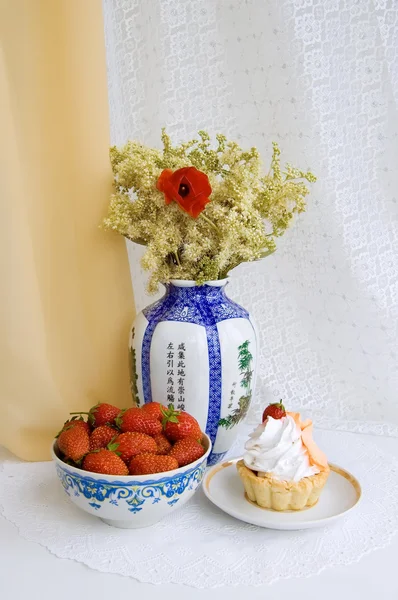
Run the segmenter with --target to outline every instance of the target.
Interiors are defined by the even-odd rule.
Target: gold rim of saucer
[[[359,480],[352,474],[342,467],[329,463],[330,473],[327,483],[318,503],[309,509],[288,511],[278,511],[270,509],[263,509],[258,505],[246,500],[242,482],[237,471],[236,464],[243,456],[231,458],[208,469],[203,482],[203,491],[208,500],[228,515],[244,522],[261,527],[278,530],[305,530],[327,525],[346,516],[353,510],[357,509],[362,498],[362,492]]]

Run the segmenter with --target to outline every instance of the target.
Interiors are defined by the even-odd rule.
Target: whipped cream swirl
[[[301,439],[301,431],[292,416],[288,415],[279,419],[268,418],[251,433],[245,447],[246,451],[243,458],[245,465],[252,470],[261,472],[272,473],[274,478],[286,481],[298,481],[305,477],[319,473],[319,468],[310,464],[308,452]]]

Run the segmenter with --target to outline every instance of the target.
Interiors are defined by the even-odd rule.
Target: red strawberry
[[[170,456],[163,456],[147,453],[135,457],[131,460],[129,469],[130,475],[143,475],[163,472],[173,470],[178,468],[178,463],[176,459]]]
[[[157,444],[153,438],[143,433],[131,432],[127,432],[119,435],[114,441],[115,446],[117,445],[116,450],[124,462],[128,463],[134,456],[144,453],[157,453]]]
[[[179,467],[187,465],[197,460],[204,455],[205,451],[203,447],[199,441],[193,438],[184,438],[184,439],[177,441],[170,451],[169,456],[175,457],[178,462]]]
[[[162,423],[166,437],[171,441],[177,441],[189,437],[201,440],[202,434],[200,427],[196,419],[186,412],[175,411],[173,405],[169,405],[169,407],[165,412]]]
[[[281,418],[286,416],[286,413],[285,408],[282,403],[282,401],[278,402],[280,403],[275,403],[269,404],[265,410],[264,410],[262,419],[263,423],[267,418],[269,416],[273,418],[274,419],[281,419]]]
[[[58,438],[61,432],[65,430],[75,426],[80,427],[83,429],[90,435],[91,431],[90,425],[86,422],[84,421],[82,417],[78,417],[76,416],[71,419],[66,421],[63,426],[61,431],[58,433],[56,437]]]
[[[102,425],[94,429],[90,437],[90,451],[96,450],[102,448],[106,448],[113,438],[114,438],[118,435],[118,431],[114,428],[107,425]]]
[[[98,403],[90,409],[88,413],[83,412],[71,413],[69,414],[87,414],[89,424],[96,428],[97,427],[107,424],[113,425],[116,418],[120,414],[120,409],[117,407],[107,403]]]
[[[164,415],[164,411],[166,411],[167,407],[157,402],[151,402],[144,404],[141,409],[146,415],[159,420],[161,421],[163,419]]]
[[[76,462],[80,461],[83,457],[83,456],[89,452],[89,434],[81,427],[74,426],[61,432],[58,438],[58,447],[64,455],[66,459],[70,459]]]
[[[113,451],[106,449],[100,449],[100,450],[92,452],[86,455],[83,462],[83,469],[96,473],[112,475],[128,475],[128,468],[121,458]]]
[[[172,447],[171,443],[169,441],[163,433],[157,435],[152,439],[154,439],[157,445],[157,453],[161,455],[165,455],[168,454]]]
[[[162,426],[159,420],[149,417],[145,413],[141,408],[133,407],[121,412],[115,422],[122,432],[135,432],[144,433],[151,436],[159,434],[162,430]]]

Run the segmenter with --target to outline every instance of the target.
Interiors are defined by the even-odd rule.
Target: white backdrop
[[[235,272],[228,293],[254,314],[262,335],[257,410],[270,398],[284,398],[290,407],[306,409],[321,425],[398,435],[398,193],[396,164],[398,157],[398,3],[388,0],[104,0],[105,29],[107,48],[112,142],[119,144],[132,137],[150,145],[160,145],[160,128],[165,125],[176,141],[190,138],[199,128],[221,132],[247,146],[257,145],[268,163],[272,139],[279,142],[286,160],[304,169],[310,167],[319,178],[308,201],[308,210],[280,240],[277,252],[263,262],[239,267]],[[145,296],[145,275],[139,269],[140,249],[128,244],[138,310],[154,299]]]

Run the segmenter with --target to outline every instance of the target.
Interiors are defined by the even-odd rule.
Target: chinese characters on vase
[[[173,404],[178,410],[185,411],[185,384],[186,370],[185,357],[186,347],[183,342],[179,343],[176,352],[173,342],[169,342],[167,346],[167,359],[166,363],[167,367],[167,403]]]

